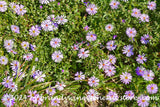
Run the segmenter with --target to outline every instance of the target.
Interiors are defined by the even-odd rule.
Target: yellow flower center
[[[3,7],[3,5],[0,5],[0,7]]]

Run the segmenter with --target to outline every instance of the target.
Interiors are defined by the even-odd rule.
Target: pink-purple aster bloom
[[[41,95],[38,94],[37,93],[33,99],[33,103],[36,104],[40,105],[43,104],[43,99]]]
[[[24,7],[23,5],[17,5],[16,9],[16,13],[19,15],[24,15],[27,11]]]
[[[44,20],[43,22],[42,20],[41,26],[44,31],[53,31],[53,26],[51,21],[49,20]]]
[[[157,84],[151,84],[147,85],[147,92],[150,94],[154,94],[158,92],[158,88]]]
[[[11,28],[12,32],[16,33],[20,33],[19,27],[15,25],[11,25]]]
[[[61,62],[63,58],[63,54],[59,51],[55,51],[52,55],[52,60],[54,60],[56,62]]]
[[[106,48],[110,51],[115,50],[117,45],[113,44],[116,42],[112,40],[108,42],[107,42],[106,46],[107,44]]]
[[[135,28],[127,28],[126,31],[127,36],[131,38],[134,38],[135,37],[137,32]]]
[[[91,41],[95,41],[97,39],[97,35],[95,34],[91,31],[87,33],[86,38],[87,40],[91,42]]]
[[[56,93],[55,88],[51,87],[50,87],[46,89],[46,93],[51,96],[55,94]]]
[[[121,82],[123,82],[125,84],[129,84],[131,82],[132,78],[132,77],[131,73],[125,72],[123,72],[121,76],[120,74],[120,78]]]
[[[84,59],[88,57],[89,55],[89,50],[86,50],[85,52],[85,48],[82,48],[79,50],[78,57]]]
[[[26,59],[24,60],[29,61],[33,59],[33,54],[32,53],[28,53],[23,55],[23,59]]]
[[[133,9],[132,10],[131,16],[132,14],[132,16],[137,18],[140,17],[141,13],[139,9],[135,8]]]
[[[84,76],[83,72],[79,71],[81,72],[77,72],[75,75],[75,78],[73,79],[78,80],[84,80],[85,78],[85,74]]]
[[[110,101],[110,102],[114,102],[118,101],[119,98],[117,93],[112,91],[108,91],[110,92],[106,95],[106,99]]]
[[[106,30],[111,32],[114,28],[115,27],[111,24],[107,24],[105,27]]]
[[[92,15],[96,14],[98,9],[96,5],[94,4],[89,4],[86,8],[86,12],[91,15]]]
[[[149,16],[146,14],[141,14],[140,16],[140,20],[143,22],[149,22]]]
[[[147,57],[146,59],[145,54],[141,54],[143,55],[138,55],[137,59],[135,60],[139,63],[142,64],[147,61]]]
[[[151,70],[145,70],[143,75],[141,76],[145,79],[144,80],[148,81],[152,81],[154,79],[154,75],[155,76],[153,71]]]
[[[110,3],[111,8],[113,9],[117,9],[120,4],[121,3],[115,0],[112,0]]]
[[[66,16],[62,15],[61,16],[57,16],[56,19],[57,24],[63,25],[64,24],[68,22],[68,19],[67,21]]]
[[[130,100],[134,99],[135,96],[133,91],[129,90],[131,91],[126,91],[125,94],[125,99]]]
[[[99,84],[99,79],[94,76],[90,78],[89,77],[88,82],[89,86],[94,87],[98,86]]]
[[[39,35],[40,33],[40,31],[37,24],[36,26],[32,26],[29,30],[29,34],[34,37]]]
[[[59,106],[60,102],[61,101],[57,98],[53,98],[52,100],[51,98],[51,105],[54,106]]]
[[[99,65],[99,69],[103,69],[104,70],[108,68],[108,66],[112,65],[110,64],[112,63],[108,60],[103,59],[97,63],[99,63],[98,67]]]
[[[110,54],[109,56],[108,54],[109,61],[113,64],[117,63],[116,62],[116,57],[114,55]]]
[[[149,10],[155,10],[156,8],[156,3],[153,1],[150,2],[149,0],[148,5],[149,6],[147,6]]]
[[[60,47],[61,39],[57,38],[53,38],[50,42],[51,47],[55,48]]]
[[[9,88],[12,82],[13,82],[13,78],[12,78],[9,76],[8,76],[4,78],[2,84],[3,85],[8,88]]]
[[[3,95],[2,99],[1,99],[3,104],[7,107],[13,107],[14,103],[15,103],[15,99],[13,95],[7,93]]]
[[[8,58],[4,56],[1,56],[0,59],[0,64],[5,65],[8,63]]]
[[[141,40],[140,40],[142,44],[146,44],[149,43],[149,35],[147,34],[143,34],[145,35],[141,36]]]
[[[14,41],[12,40],[5,40],[4,43],[4,47],[8,50],[12,49],[14,44]]]
[[[87,93],[87,97],[88,101],[94,101],[98,100],[99,94],[96,90],[92,89],[90,89]]]
[[[7,6],[8,7],[6,2],[4,1],[0,1],[0,12],[5,12],[7,10]]]
[[[79,49],[79,45],[73,44],[75,45],[71,46],[73,50],[78,50]]]
[[[143,107],[145,107],[149,106],[149,100],[150,100],[149,96],[142,95],[138,97],[137,100],[138,106]]]
[[[90,29],[88,28],[90,27],[86,26],[85,25],[84,30],[88,31]]]
[[[65,87],[67,86],[62,82],[60,83],[61,82],[57,82],[55,86],[58,90],[62,91],[64,88]]]
[[[138,76],[142,76],[144,73],[146,69],[143,67],[141,66],[136,68],[136,73]]]
[[[134,54],[133,51],[133,46],[131,45],[126,45],[128,46],[124,46],[122,52],[123,50],[123,54],[126,54],[127,57],[129,57]]]
[[[115,67],[110,65],[111,66],[108,66],[107,70],[106,68],[104,72],[107,74],[105,75],[110,77],[113,76],[116,72]]]

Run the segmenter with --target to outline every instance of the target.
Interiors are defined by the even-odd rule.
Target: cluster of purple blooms
[[[33,25],[29,30],[29,35],[35,37],[39,35],[41,30],[46,31],[53,31],[57,30],[59,25],[63,25],[68,22],[65,15],[56,16],[53,14],[48,16],[46,20],[42,21],[40,26],[38,25]],[[6,88],[11,89],[12,93],[19,89],[15,81],[14,83],[14,78],[18,77],[20,80],[26,76],[22,69],[22,66],[18,60],[13,60],[10,64],[13,76],[13,77],[8,76],[3,79],[2,85]],[[116,59],[115,55],[109,54],[106,59],[103,59],[98,62],[98,68],[103,70],[106,76],[110,77],[115,75],[116,71]],[[31,61],[33,58],[33,54],[29,50],[35,51],[37,46],[26,41],[22,41],[21,44],[22,49],[26,52],[23,56],[24,61]],[[143,77],[144,80],[148,81],[152,81],[155,76],[154,72],[143,67],[144,66],[138,66],[136,70],[137,75]],[[83,43],[78,43],[80,44],[75,44],[71,47],[74,51],[78,51],[78,57],[82,59],[89,57],[89,53],[90,51],[85,48],[80,48]],[[43,96],[35,91],[29,91],[29,100],[36,104],[41,105],[44,101]],[[56,89],[60,91],[64,90],[66,86],[64,82],[56,82],[55,87],[47,87],[46,92],[49,96],[53,96],[56,92]],[[37,81],[35,82],[44,82],[46,76],[44,72],[39,70],[35,70],[36,66],[33,66],[32,71],[31,77]],[[24,15],[27,11],[23,5],[12,2],[9,5],[14,13],[18,15]],[[12,107],[15,103],[15,99],[13,95],[5,93],[1,99],[3,104],[8,107]],[[140,10],[135,7],[132,11],[131,16],[135,17],[139,19],[143,22],[149,22],[149,16],[146,14],[141,14]],[[9,53],[18,54],[13,50],[15,49],[14,40],[10,39],[8,40],[4,40],[4,47]],[[144,95],[140,95],[137,100],[138,106],[144,107],[149,106],[149,96]],[[99,94],[95,89],[89,89],[86,94],[89,101],[93,101],[98,100]],[[123,72],[120,76],[120,81],[126,85],[132,81],[132,77],[131,73],[127,72]],[[86,5],[86,12],[90,15],[94,15],[98,12],[98,8],[95,4],[91,4],[87,2]],[[59,63],[63,60],[63,53],[59,50],[57,50],[52,53],[51,57],[54,62]],[[147,93],[151,94],[155,94],[158,92],[158,88],[157,84],[151,83],[146,85]],[[106,96],[110,102],[114,102],[118,101],[119,97],[117,93],[113,90],[108,92]],[[100,80],[94,76],[88,78],[87,82],[90,87],[95,88],[99,85]],[[134,55],[133,49],[133,45],[128,45],[123,47],[123,53],[128,57]],[[56,49],[60,47],[62,43],[60,38],[52,38],[50,41],[50,46]],[[126,30],[126,35],[133,40],[137,33],[135,28],[128,27]],[[89,31],[86,36],[86,40],[90,42],[97,40],[97,35],[93,31]],[[117,45],[115,45],[116,41],[114,40],[111,40],[106,43],[106,47],[110,52],[116,49]],[[86,78],[84,73],[82,71],[75,73],[75,80],[82,82]],[[146,54],[139,54],[136,59],[137,63],[142,64],[147,61]],[[130,100],[134,99],[135,95],[132,90],[125,91],[125,98]],[[6,12],[8,7],[6,1],[0,1],[0,12]],[[116,1],[117,0],[112,0],[109,5],[110,5],[111,9],[118,9],[120,2]],[[149,38],[150,38],[148,34],[144,34],[141,38],[140,43],[145,44],[149,43]],[[9,60],[8,60],[7,56],[0,56],[0,64],[4,66],[8,64]],[[20,34],[20,30],[19,26],[15,25],[11,25],[11,30],[13,33]],[[50,104],[53,106],[59,106],[60,102],[59,98],[52,98]],[[149,2],[147,6],[149,10],[156,10],[156,3],[153,1]],[[114,27],[112,24],[108,24],[105,26],[105,30],[111,32],[113,31]],[[47,4],[56,0],[38,0],[42,4]],[[85,25],[84,30],[88,31],[91,28]],[[158,68],[160,68],[160,63],[158,63]],[[113,38],[114,39],[117,37],[115,34]],[[124,2],[129,1],[127,0],[123,0]],[[38,58],[34,59],[38,61]]]

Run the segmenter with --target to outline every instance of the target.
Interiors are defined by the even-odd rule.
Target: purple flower
[[[151,70],[145,70],[143,75],[141,76],[145,79],[144,80],[150,81],[154,79],[154,75],[155,76],[153,71]]]
[[[86,8],[86,12],[91,15],[92,15],[96,14],[98,9],[96,5],[94,4],[89,4]]]
[[[56,17],[57,21],[57,24],[61,24],[62,25],[66,23],[67,22],[69,21],[65,18],[67,17],[63,15],[59,16]]]
[[[13,77],[12,79],[9,75],[8,77],[4,78],[2,84],[3,85],[8,88],[9,86],[10,88],[10,86],[13,81]]]
[[[138,76],[142,76],[144,73],[146,69],[143,67],[141,66],[136,68],[136,73]]]
[[[148,6],[147,6],[149,10],[155,10],[156,8],[156,3],[153,1],[149,2],[148,1]]]
[[[110,67],[111,63],[109,60],[105,60],[103,59],[97,63],[99,63],[98,67],[99,65],[99,69],[103,69],[104,70],[108,68],[109,65]]]
[[[149,35],[147,34],[143,34],[145,35],[141,36],[141,42],[142,44],[146,44],[149,43]]]
[[[29,48],[29,42],[23,41],[21,44],[22,48],[26,50],[27,49]]]
[[[33,101],[37,93],[37,91],[29,91],[28,93],[30,94],[28,96],[30,101]]]
[[[83,48],[79,50],[78,57],[84,59],[88,57],[89,55],[89,50],[85,51],[85,48]]]
[[[39,35],[40,31],[39,30],[38,25],[34,26],[32,26],[29,30],[29,34],[34,37]]]
[[[55,88],[49,87],[51,88],[47,88],[46,90],[46,93],[51,96],[55,94],[56,93]]]
[[[149,96],[142,95],[140,96],[139,96],[137,100],[138,106],[145,107],[149,106]]]
[[[135,28],[127,28],[126,31],[127,36],[133,38],[135,37],[137,32]]]
[[[58,98],[54,98],[52,99],[51,100],[51,105],[54,106],[59,106],[60,100]]]
[[[151,84],[147,85],[147,92],[150,94],[154,94],[158,92],[158,88],[157,84]]]
[[[115,50],[117,45],[114,45],[115,41],[112,40],[108,42],[107,42],[106,46],[107,44],[106,48],[110,51]]]
[[[30,44],[30,47],[32,51],[35,51],[36,45],[34,45]]]
[[[24,54],[23,56],[23,60],[24,58],[27,62],[28,61],[32,60],[33,56],[33,54],[31,53],[27,53],[29,54]]]
[[[140,16],[140,20],[143,22],[149,22],[149,16],[146,14],[141,14]]]
[[[89,86],[93,87],[97,87],[95,86],[99,85],[99,79],[98,79],[94,76],[90,78],[89,77],[88,82]]]
[[[1,99],[3,104],[7,107],[13,107],[13,106],[15,102],[15,97],[14,99],[13,95],[7,93],[3,95],[2,99]]]
[[[75,44],[72,46],[71,46],[73,50],[78,50],[79,48],[79,46]]]
[[[107,100],[111,101],[109,102],[114,102],[118,101],[119,98],[117,93],[112,91],[110,91],[106,96]]]
[[[93,89],[90,89],[87,93],[87,97],[88,101],[94,101],[98,100],[98,95],[99,93]]]
[[[6,2],[4,1],[0,1],[0,12],[5,12],[7,10],[7,6],[8,7]]]
[[[86,26],[83,28],[87,31],[90,29],[88,28],[90,27]]]
[[[107,69],[106,68],[104,72],[107,74],[105,75],[110,77],[113,76],[116,72],[115,67],[110,65]]]
[[[4,47],[8,50],[12,49],[14,45],[14,41],[12,40],[5,40],[4,43]]]
[[[112,0],[110,3],[111,8],[113,9],[117,9],[120,3],[118,1],[114,0]]]
[[[63,54],[59,51],[55,51],[52,55],[52,60],[54,60],[56,62],[61,62],[63,58]]]
[[[62,91],[64,88],[65,87],[67,86],[62,82],[60,83],[61,82],[57,82],[55,86],[58,90]]]
[[[132,78],[132,77],[131,73],[123,72],[121,76],[120,74],[120,78],[121,82],[123,82],[125,84],[129,84],[131,82]]]
[[[0,59],[0,64],[5,65],[8,63],[8,58],[4,56],[1,56]]]
[[[23,5],[20,5],[16,7],[16,13],[19,15],[23,15],[27,12],[26,8],[25,10]]]
[[[111,24],[109,24],[105,26],[105,28],[106,30],[111,32],[114,28],[115,27]]]
[[[160,68],[160,63],[157,64],[158,68]]]
[[[57,38],[54,38],[50,41],[50,45],[54,48],[60,47],[61,39]]]
[[[20,64],[19,61],[15,60],[13,60],[11,64],[11,69],[16,72],[18,72],[16,71],[20,68]]]
[[[79,71],[81,72],[77,72],[75,75],[75,80],[84,80],[85,79],[85,75],[83,75],[83,72]]]
[[[141,54],[143,55],[138,55],[137,59],[135,60],[139,63],[142,64],[147,61],[147,57],[146,59],[145,54]]]
[[[21,33],[19,31],[19,27],[15,25],[11,25],[11,28],[12,32],[19,33]]]
[[[49,20],[44,20],[43,22],[42,20],[41,26],[44,31],[53,31],[53,26],[51,21]]]
[[[116,35],[114,35],[113,38],[114,39],[118,36]]]
[[[95,34],[91,31],[87,33],[86,39],[91,42],[91,41],[95,41],[97,39],[97,35]]]
[[[36,104],[40,105],[43,104],[43,97],[38,94],[36,94],[33,100],[33,103]]]
[[[109,61],[113,64],[117,63],[116,62],[116,57],[113,55],[108,55]]]
[[[123,54],[126,54],[127,57],[129,57],[135,53],[133,53],[133,49],[132,45],[126,45],[128,46],[124,46],[122,52],[123,50]]]
[[[126,91],[125,94],[125,98],[128,100],[132,100],[134,97],[134,92],[132,91]]]
[[[125,19],[122,19],[122,23],[125,23]]]
[[[137,18],[140,17],[141,13],[139,9],[135,8],[133,9],[132,10],[131,16],[132,14],[132,16]]]
[[[41,5],[40,8],[41,9],[44,7]]]

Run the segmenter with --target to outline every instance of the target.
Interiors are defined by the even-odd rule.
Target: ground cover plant
[[[4,106],[9,107],[15,106],[16,107],[22,106],[26,107],[35,106],[48,107],[53,106],[68,107],[72,106],[79,107],[83,107],[87,106],[92,107],[103,107],[107,106],[112,107],[148,107],[160,107],[160,69],[160,37],[159,33],[160,29],[160,1],[138,0],[0,0],[0,83],[0,107]]]

